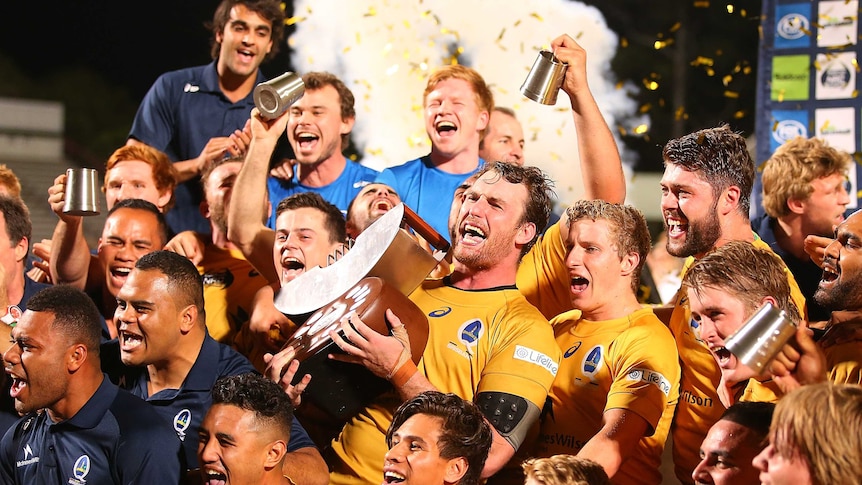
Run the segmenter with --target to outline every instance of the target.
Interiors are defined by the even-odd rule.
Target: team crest
[[[174,428],[178,435],[181,440],[184,440],[185,436],[185,432],[191,424],[191,412],[187,409],[183,409],[176,415],[173,422]]]
[[[591,378],[601,369],[603,361],[603,346],[597,345],[590,350],[582,362],[582,371],[584,375]]]
[[[83,482],[89,471],[90,467],[90,458],[86,455],[81,455],[76,461],[74,465],[73,474],[74,478],[79,481]]]
[[[484,327],[483,322],[479,319],[474,319],[466,322],[458,329],[458,337],[461,343],[468,347],[475,346],[477,342],[482,336],[484,332]]]

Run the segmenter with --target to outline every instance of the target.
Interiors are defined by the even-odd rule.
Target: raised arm
[[[48,201],[52,209],[59,218],[52,237],[50,260],[50,269],[52,280],[57,284],[69,284],[81,289],[85,289],[91,262],[90,250],[83,234],[83,217],[66,215],[62,212],[65,200],[65,191],[66,175],[62,174],[55,178],[54,183],[48,190]]]
[[[577,136],[581,171],[587,199],[601,199],[614,203],[624,203],[626,193],[626,185],[619,151],[612,134],[588,86],[586,68],[586,51],[571,37],[565,34],[556,38],[551,44],[556,57],[569,65],[562,87],[570,99]]]
[[[271,282],[279,281],[272,257],[272,251],[274,240],[274,231],[266,227],[262,221],[262,216],[266,200],[264,196],[270,160],[280,136],[285,130],[288,117],[287,112],[274,120],[264,120],[256,108],[252,110],[251,123],[252,137],[245,160],[235,182],[228,217],[228,239],[238,247],[248,261]]]

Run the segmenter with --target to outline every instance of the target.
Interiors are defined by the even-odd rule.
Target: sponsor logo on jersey
[[[458,331],[458,337],[460,342],[466,346],[469,347],[475,346],[484,333],[484,327],[483,322],[479,319],[473,319],[462,324]]]
[[[550,357],[536,350],[526,347],[517,344],[513,355],[515,359],[531,363],[543,368],[552,374],[552,376],[556,376],[558,368],[558,363]]]
[[[582,370],[583,374],[591,378],[601,369],[603,361],[603,349],[601,345],[597,345],[590,350],[585,357],[582,363]]]
[[[670,394],[671,386],[669,380],[664,377],[661,373],[649,369],[639,368],[632,368],[627,375],[627,379],[630,381],[639,381],[654,385],[666,396]]]
[[[32,464],[38,463],[40,459],[38,456],[33,456],[33,452],[31,447],[29,443],[23,447],[24,460],[16,461],[16,467],[21,468],[19,467],[26,466]]]
[[[185,432],[188,428],[190,426],[192,417],[191,412],[187,409],[182,409],[174,418],[173,424],[176,432],[180,439],[184,441],[185,436]]]
[[[428,314],[429,317],[435,318],[439,318],[444,316],[448,314],[452,311],[452,308],[447,306],[448,307],[443,307],[439,309],[434,310],[429,313]]]
[[[186,83],[184,87],[183,91],[189,93],[195,93],[199,91],[201,87],[187,83]]]
[[[565,351],[564,356],[564,358],[568,358],[572,356],[580,347],[582,343],[581,341],[575,343],[575,344]]]
[[[81,455],[76,461],[74,465],[73,474],[74,478],[82,482],[90,470],[90,458],[86,455]]]

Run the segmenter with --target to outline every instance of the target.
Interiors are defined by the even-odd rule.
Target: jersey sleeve
[[[498,320],[492,327],[492,347],[488,361],[482,372],[476,392],[477,395],[483,392],[501,392],[521,397],[542,409],[549,390],[557,371],[561,358],[561,352],[556,344],[550,324],[526,301],[520,300],[516,306],[497,316]]]
[[[374,183],[380,183],[385,184],[392,188],[401,196],[401,191],[398,185],[398,181],[395,174],[393,170],[387,168],[375,175]]]
[[[679,391],[680,369],[675,341],[665,327],[656,319],[654,327],[638,327],[627,331],[615,341],[612,358],[612,374],[613,380],[608,395],[605,411],[612,409],[624,409],[632,411],[646,420],[650,426],[650,434],[654,431],[668,403],[677,399]]]
[[[551,319],[559,314],[572,309],[569,288],[569,277],[565,262],[567,253],[562,232],[565,228],[566,217],[564,216],[547,230],[525,256],[518,269],[517,276],[517,284],[518,288],[528,301],[539,309],[546,319]]]

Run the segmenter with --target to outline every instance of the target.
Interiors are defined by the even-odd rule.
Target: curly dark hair
[[[216,381],[212,390],[212,405],[222,404],[235,406],[254,413],[256,420],[261,421],[268,426],[274,426],[285,435],[286,441],[289,436],[293,417],[293,408],[289,398],[279,385],[256,373],[251,372],[237,375],[223,377]]]

